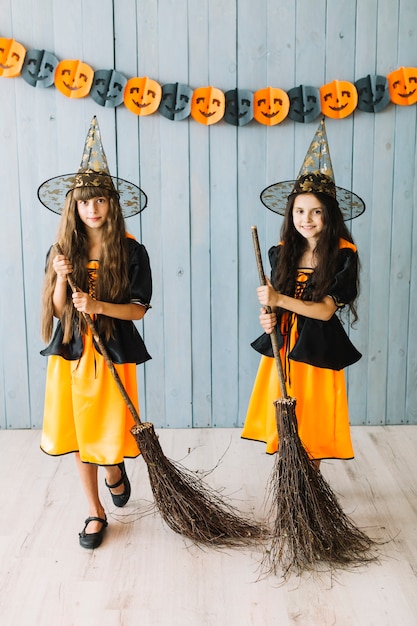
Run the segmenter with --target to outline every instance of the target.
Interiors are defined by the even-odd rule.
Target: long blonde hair
[[[96,187],[81,187],[70,191],[67,195],[57,234],[57,241],[73,266],[72,278],[77,286],[83,291],[88,293],[88,277],[87,264],[89,260],[89,243],[85,227],[78,214],[77,200],[87,200],[97,197],[106,197],[109,202],[109,210],[102,231],[102,244],[95,292],[97,299],[115,303],[129,302],[128,257],[124,219],[117,194],[104,188]],[[53,258],[57,255],[52,247],[48,255],[42,298],[42,316],[41,320],[42,336],[45,342],[49,342],[52,337],[54,313],[52,297],[55,289],[57,277],[52,265]],[[64,334],[64,343],[68,343],[72,338],[75,322],[81,335],[86,333],[87,325],[83,317],[78,314],[72,303],[70,289],[68,285],[68,297],[60,320]],[[112,319],[100,315],[97,321],[98,330],[105,334],[106,340],[111,337],[114,325]]]

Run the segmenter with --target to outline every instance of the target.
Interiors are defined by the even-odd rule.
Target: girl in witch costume
[[[288,395],[297,399],[296,411],[299,436],[309,456],[319,468],[320,460],[328,458],[353,459],[344,373],[343,369],[359,360],[361,355],[352,344],[338,316],[343,307],[348,307],[354,322],[357,318],[355,303],[358,293],[358,253],[344,220],[358,216],[365,208],[363,201],[353,193],[335,186],[323,119],[315,135],[296,181],[286,181],[273,185],[262,192],[261,199],[268,208],[284,215],[280,243],[269,250],[271,269],[271,280],[256,290],[261,305],[260,322],[265,332],[251,344],[262,356],[250,399],[242,437],[266,442],[266,453],[275,453],[279,447],[274,400],[280,397],[278,376],[269,335],[276,326]],[[285,212],[279,210],[285,196],[287,200]],[[266,313],[265,306],[271,307],[272,313]]]
[[[152,287],[151,271],[146,248],[125,231],[124,218],[140,212],[146,205],[146,195],[135,185],[110,176],[96,118],[93,118],[86,141],[82,161],[77,174],[57,177],[43,183],[37,192],[41,202],[52,211],[62,214],[57,236],[62,255],[52,246],[48,253],[43,293],[42,330],[44,340],[51,343],[40,353],[48,357],[41,449],[52,456],[74,452],[80,478],[88,503],[89,513],[79,539],[81,547],[93,549],[100,545],[107,523],[106,514],[98,493],[98,466],[104,466],[106,485],[116,506],[122,507],[129,501],[131,488],[123,459],[138,456],[139,450],[131,431],[134,421],[83,316],[87,314],[92,318],[131,400],[138,411],[136,365],[151,358],[132,320],[141,320],[150,306]],[[67,280],[69,273],[80,291],[72,293]],[[54,316],[59,319],[52,338]],[[119,199],[125,202],[123,212]]]

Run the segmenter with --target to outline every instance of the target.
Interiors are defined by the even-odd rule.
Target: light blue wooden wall
[[[265,127],[255,122],[237,129],[223,122],[207,127],[190,119],[173,123],[157,113],[139,119],[122,105],[116,109],[100,107],[89,97],[79,100],[68,99],[55,89],[32,88],[21,77],[0,79],[0,289],[0,428],[37,428],[41,426],[45,369],[39,327],[41,289],[45,253],[55,237],[58,218],[38,204],[36,189],[44,179],[77,169],[90,119],[97,114],[111,171],[142,186],[150,198],[145,212],[127,221],[128,230],[146,244],[152,263],[155,289],[152,308],[141,328],[153,360],[138,369],[142,416],[159,427],[234,427],[242,424],[259,358],[248,343],[259,334],[256,272],[250,232],[251,224],[257,224],[264,252],[279,239],[280,218],[262,207],[258,193],[272,182],[294,178],[319,121],[301,125],[288,119],[276,127]],[[89,0],[0,0],[0,37],[14,38],[26,47],[51,51],[60,59],[81,59],[96,69],[117,69],[127,77],[148,76],[162,84],[175,81],[195,87],[213,85],[224,91],[237,87],[254,91],[272,84],[285,90],[300,84],[320,86],[335,79],[353,81],[368,74],[387,74],[400,66],[417,66],[417,5],[414,0],[259,0],[102,0],[96,3]],[[367,212],[351,224],[362,262],[362,287],[357,328],[350,334],[364,358],[348,372],[351,419],[354,424],[417,423],[417,345],[416,184],[416,106],[389,106],[377,115],[358,111],[344,120],[327,120],[327,129],[337,185],[352,189],[366,200]]]

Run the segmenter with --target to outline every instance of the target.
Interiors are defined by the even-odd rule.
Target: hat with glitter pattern
[[[333,170],[329,150],[324,117],[318,127],[304,159],[296,180],[278,182],[264,189],[260,195],[262,203],[269,209],[281,215],[285,215],[286,205],[289,197],[294,194],[307,193],[322,193],[328,195],[337,201],[345,221],[350,220],[362,214],[365,209],[365,203],[361,198],[352,192],[335,185]]]
[[[102,144],[100,131],[97,119],[94,115],[86,139],[80,166],[77,173],[62,175],[49,179],[40,185],[38,189],[38,198],[45,207],[58,214],[62,213],[66,194],[73,189],[83,187],[100,187],[114,192],[119,195],[123,216],[127,218],[137,214],[144,210],[147,204],[147,197],[143,190],[136,185],[118,177],[111,176],[106,157]]]

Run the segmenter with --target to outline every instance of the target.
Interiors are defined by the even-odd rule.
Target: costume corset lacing
[[[285,350],[285,355],[283,367],[285,381],[291,385],[291,378],[289,354],[292,350],[291,341],[291,331],[297,320],[297,314],[287,310],[287,315],[283,317],[283,322],[281,326],[281,332],[284,340]],[[298,299],[302,299],[303,294],[308,281],[313,273],[313,269],[297,269],[295,287],[293,298]],[[281,391],[284,395],[284,390]]]
[[[96,288],[97,272],[99,268],[99,262],[94,260],[90,260],[87,265],[88,279],[88,293],[91,298],[96,299]],[[94,362],[95,378],[97,375],[97,366],[96,359],[94,353]],[[95,320],[96,315],[90,315],[91,319]],[[76,369],[79,367],[79,359],[75,368]]]

